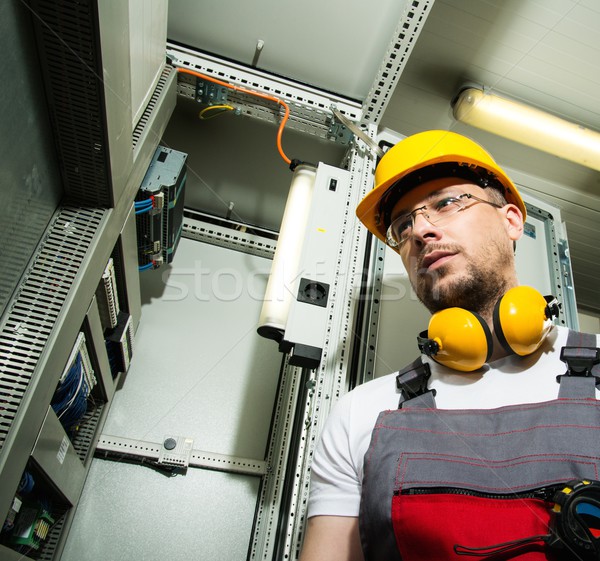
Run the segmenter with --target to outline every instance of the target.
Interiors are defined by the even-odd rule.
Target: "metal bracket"
[[[255,255],[269,259],[273,259],[277,238],[277,233],[246,224],[186,209],[184,213],[182,228],[182,236],[187,238],[225,248],[243,252],[251,255]]]
[[[352,141],[354,135],[350,129],[342,122],[337,122],[333,116],[328,129],[328,139],[332,141],[345,146],[349,146]]]
[[[344,116],[338,108],[332,105],[331,110],[336,119],[352,134],[364,142],[371,152],[376,156],[380,158],[384,156],[383,150],[378,146],[377,142],[373,139],[364,131],[360,127]]]
[[[196,77],[196,101],[202,104],[210,105],[227,103],[228,98],[228,88],[210,82]]]

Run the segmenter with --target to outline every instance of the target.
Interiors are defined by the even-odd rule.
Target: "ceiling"
[[[463,84],[474,82],[500,94],[519,100],[594,130],[600,131],[600,5],[597,0],[436,0],[425,23],[380,124],[406,135],[432,128],[451,129],[465,134],[482,143],[523,189],[561,209],[569,241],[577,303],[580,310],[600,314],[600,173],[584,167],[459,123],[452,117],[450,101]]]
[[[406,10],[410,0],[369,0],[368,10],[357,0],[303,0],[301,4],[291,0],[169,0],[168,34],[170,39],[257,68],[354,99],[361,100],[367,96],[398,22]],[[376,30],[367,41],[358,40],[363,29]]]

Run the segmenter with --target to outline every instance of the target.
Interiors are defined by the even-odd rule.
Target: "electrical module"
[[[156,150],[135,200],[135,205],[139,266],[140,270],[154,269],[171,262],[181,236],[185,185],[187,168],[186,164],[187,154],[160,146]]]

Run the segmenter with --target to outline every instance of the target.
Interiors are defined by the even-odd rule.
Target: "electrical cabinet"
[[[3,172],[14,179],[15,197],[9,190],[2,222],[7,246],[12,238],[21,251],[17,261],[3,255],[11,263],[12,295],[3,302],[0,351],[0,475],[0,516],[3,521],[0,555],[3,559],[59,559],[113,397],[131,355],[132,336],[139,322],[141,309],[133,199],[175,104],[175,82],[162,57],[157,79],[145,80],[152,95],[138,124],[133,128],[130,103],[122,104],[131,94],[128,4],[51,2],[3,3],[3,22],[9,34],[16,31],[27,62],[14,84],[21,86],[18,102],[32,104],[21,113],[28,124],[17,128],[9,111],[4,114],[14,133],[10,141],[20,156],[3,164]],[[107,346],[106,316],[118,309],[125,323],[115,342],[121,354],[115,356]],[[109,263],[113,265],[113,298],[101,301]],[[14,79],[10,65],[2,68],[7,84]],[[20,177],[30,185],[25,190],[17,183]]]
[[[101,558],[268,560],[296,558],[302,543],[311,456],[326,415],[340,394],[375,375],[374,352],[390,276],[385,250],[360,227],[353,210],[371,185],[377,150],[377,125],[433,1],[378,0],[365,14],[360,4],[310,2],[301,9],[265,0],[258,8],[241,3],[153,2],[55,2],[31,0],[27,5],[36,38],[58,159],[45,146],[36,157],[59,168],[63,194],[50,193],[45,210],[34,215],[49,222],[29,245],[30,262],[19,269],[20,279],[2,317],[0,340],[2,414],[0,428],[0,517],[15,524],[33,479],[38,511],[22,521],[17,541],[5,531],[0,548],[2,559],[93,560]],[[318,245],[319,218],[335,213],[334,233],[325,246],[328,270],[326,305],[308,320],[322,322],[321,356],[316,368],[298,366],[276,343],[256,333],[292,176],[288,165],[296,160],[341,170],[348,186],[336,201],[336,213],[313,212],[311,247]],[[185,155],[187,169],[178,247],[156,267],[140,261],[136,213],[148,210],[138,192],[159,145]],[[73,429],[62,424],[74,401],[61,399],[60,387],[76,372],[88,407]],[[382,30],[369,48],[355,38],[366,25]],[[278,127],[288,121],[277,143]]]

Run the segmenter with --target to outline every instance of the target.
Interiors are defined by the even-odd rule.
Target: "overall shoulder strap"
[[[402,408],[403,406],[412,407],[435,408],[435,390],[427,390],[427,384],[431,374],[429,365],[423,362],[420,356],[411,363],[399,371],[396,377],[396,385],[401,394],[398,408]]]
[[[568,366],[565,374],[557,376],[557,380],[560,384],[559,398],[595,398],[595,387],[600,379],[600,350],[597,346],[597,339],[596,335],[569,330],[567,343],[561,350],[560,358]]]

